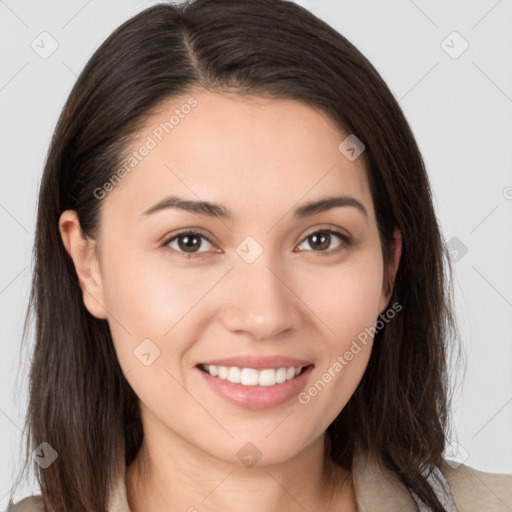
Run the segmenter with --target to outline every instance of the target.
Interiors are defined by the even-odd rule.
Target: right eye
[[[211,250],[211,247],[215,247],[211,241],[204,235],[198,232],[192,231],[184,231],[174,235],[172,237],[162,244],[162,246],[169,247],[174,250],[185,255],[193,255],[202,253]]]

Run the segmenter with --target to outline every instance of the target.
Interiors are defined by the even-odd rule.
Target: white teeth
[[[245,368],[241,370],[241,379],[240,383],[243,385],[248,385],[246,386],[253,385],[251,386],[258,385],[259,378],[259,374],[257,370],[248,368]]]
[[[276,383],[282,383],[286,381],[287,379],[287,369],[283,367],[284,368],[279,368],[276,372]]]
[[[278,369],[265,369],[260,371],[250,368],[229,367],[212,365],[203,365],[203,369],[211,375],[230,382],[247,386],[259,386],[268,387],[283,383],[296,377],[301,371],[303,367],[282,367]]]
[[[259,372],[259,386],[272,386],[276,384],[276,371],[273,369],[265,369]]]
[[[227,380],[228,380],[233,383],[240,383],[241,379],[241,372],[239,368],[235,367],[230,367],[228,373],[228,375]]]

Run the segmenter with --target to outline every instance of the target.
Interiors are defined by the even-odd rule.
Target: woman
[[[512,506],[511,478],[447,464],[441,457],[449,436],[446,361],[455,332],[450,306],[448,262],[432,204],[428,179],[417,145],[398,104],[374,68],[345,38],[301,7],[281,0],[199,0],[178,6],[161,4],[143,11],[116,30],[93,55],[71,93],[55,130],[40,189],[31,309],[36,317],[36,337],[27,420],[27,470],[33,458],[43,495],[25,499],[10,510],[95,511],[217,510],[270,511],[278,510],[403,511],[506,510]]]

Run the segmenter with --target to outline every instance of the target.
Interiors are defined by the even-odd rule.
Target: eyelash
[[[319,233],[327,233],[331,235],[333,234],[342,240],[342,244],[334,249],[323,251],[308,250],[307,252],[314,252],[321,256],[328,256],[339,252],[344,249],[348,249],[352,243],[352,239],[340,230],[333,228],[318,229],[309,233],[301,240],[300,245],[310,237]],[[206,252],[194,253],[187,253],[170,248],[168,245],[173,241],[184,235],[195,235],[205,240],[211,244],[215,245],[211,239],[202,233],[193,229],[188,229],[172,235],[172,236],[162,243],[161,247],[170,250],[175,253],[178,253],[181,257],[188,258],[199,257],[203,256]],[[297,252],[305,252],[301,250]]]

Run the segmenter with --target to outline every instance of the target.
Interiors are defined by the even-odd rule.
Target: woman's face
[[[389,303],[383,287],[383,262],[373,203],[361,158],[349,159],[338,147],[348,134],[341,134],[324,114],[296,101],[251,99],[203,92],[175,100],[151,118],[130,149],[133,160],[118,175],[120,183],[105,185],[109,192],[102,201],[101,229],[89,279],[83,281],[85,303],[91,313],[108,320],[121,367],[140,401],[145,431],[171,440],[183,442],[225,461],[238,463],[261,457],[261,464],[288,460],[319,438],[347,403],[361,379],[370,355],[372,340],[369,330]]]

